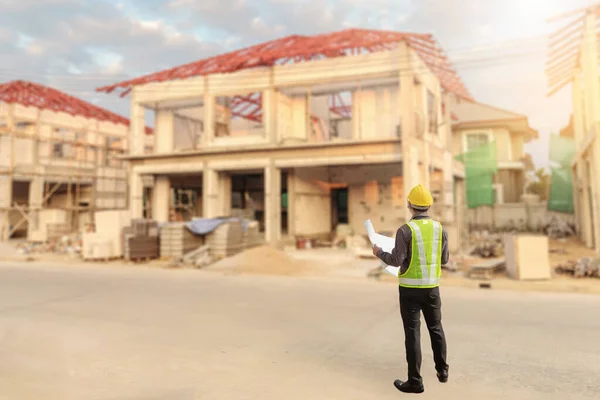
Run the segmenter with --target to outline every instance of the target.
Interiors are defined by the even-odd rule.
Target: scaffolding
[[[32,108],[22,106],[17,103],[3,102],[0,98],[0,241],[8,240],[26,227],[28,240],[43,242],[80,229],[87,223],[92,224],[94,211],[127,208],[127,171],[121,156],[125,154],[126,134],[120,135],[102,130],[97,120],[89,119],[77,129],[71,124],[61,123],[62,116],[55,112],[56,122],[41,121],[41,109],[35,109],[35,116],[31,113]],[[27,184],[27,200],[15,198],[14,188]]]

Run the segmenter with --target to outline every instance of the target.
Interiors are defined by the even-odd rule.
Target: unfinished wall
[[[353,230],[360,233],[364,231],[364,221],[370,218],[378,231],[384,231],[395,232],[404,221],[404,210],[406,206],[406,200],[403,191],[403,184],[401,163],[392,165],[350,166],[330,168],[331,181],[335,183],[346,183],[348,187],[348,217],[349,223]]]
[[[400,117],[398,109],[398,88],[394,86],[388,86],[369,89],[360,89],[354,92],[352,99],[353,103],[353,118],[357,119],[356,127],[358,131],[355,136],[364,140],[370,140],[380,138],[386,138],[397,137],[397,126],[400,122]]]
[[[174,120],[174,148],[176,151],[181,150],[188,150],[200,147],[203,128],[203,122],[188,118],[175,115]],[[199,106],[199,113],[204,109]]]
[[[276,125],[278,141],[305,141],[308,139],[307,132],[308,113],[307,112],[307,99],[305,95],[287,96],[279,91],[276,97],[277,105],[276,107],[278,116]]]
[[[322,167],[318,168],[295,168],[289,183],[288,192],[293,192],[292,196],[294,197],[293,210],[289,211],[293,219],[292,224],[294,231],[289,233],[296,236],[325,234],[331,232],[331,198],[330,191],[327,185],[329,178],[327,167]]]
[[[536,231],[541,229],[547,219],[551,216],[556,216],[570,223],[575,223],[574,216],[570,214],[557,213],[547,211],[547,203],[542,203],[530,205],[522,203],[497,205],[493,207],[488,206],[484,206],[472,209],[468,209],[467,213],[468,225],[473,228],[496,229],[516,229],[521,228]]]

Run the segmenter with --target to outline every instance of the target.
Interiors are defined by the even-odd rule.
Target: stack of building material
[[[504,239],[505,246],[506,268],[509,276],[514,279],[524,280],[551,279],[551,270],[549,261],[548,240],[547,236],[535,235],[526,235],[518,234],[516,235],[506,235]]]
[[[159,258],[159,248],[158,225],[156,221],[144,219],[133,219],[131,227],[123,228],[123,242],[125,258],[128,260],[144,260]]]
[[[119,258],[123,256],[123,242],[121,232],[130,222],[130,213],[127,211],[99,211],[94,214],[95,233],[84,233],[82,237],[82,254],[84,259],[89,260],[105,260],[115,258]]]
[[[232,218],[222,223],[206,236],[206,244],[208,244],[210,249],[210,253],[213,259],[217,259],[232,256],[244,250],[244,226],[242,220]],[[252,240],[255,239],[254,234]]]
[[[163,225],[160,230],[160,257],[174,257],[178,258],[198,248],[204,244],[204,236],[195,235],[187,228],[187,224],[184,222],[177,222]]]
[[[103,239],[96,233],[82,233],[82,258],[86,260],[105,261],[111,258],[111,254],[113,254],[112,241],[108,239]]]
[[[95,213],[94,217],[95,231],[101,241],[110,240],[112,244],[112,253],[106,256],[107,258],[119,257],[123,257],[123,242],[121,238],[121,233],[124,227],[128,226],[131,220],[129,211],[112,211],[100,211]]]
[[[246,221],[246,228],[243,233],[244,237],[244,242],[245,248],[250,248],[258,246],[264,244],[264,238],[259,229],[259,223],[256,221]]]

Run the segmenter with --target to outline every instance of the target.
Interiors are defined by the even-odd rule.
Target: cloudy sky
[[[549,24],[546,18],[590,4],[593,0],[0,0],[0,82],[22,79],[51,85],[128,117],[129,103],[117,96],[95,93],[94,89],[100,86],[290,34],[316,34],[352,27],[433,33],[450,57],[458,71],[477,100],[528,115],[532,126],[540,131],[541,140],[527,146],[538,166],[547,165],[548,135],[567,124],[570,112],[570,94],[567,88],[551,98],[546,98],[545,64],[547,44],[546,34],[560,26]]]

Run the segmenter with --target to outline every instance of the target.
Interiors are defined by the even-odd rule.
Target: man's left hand
[[[376,245],[373,245],[372,251],[373,249],[373,255],[377,257],[379,252],[382,249]]]

